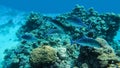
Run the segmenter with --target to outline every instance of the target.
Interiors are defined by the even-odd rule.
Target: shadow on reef
[[[53,18],[54,17],[45,16],[39,13],[31,12],[28,16],[25,23],[18,31],[16,34],[20,42],[15,48],[5,50],[5,55],[3,63],[3,68],[105,68],[116,67],[120,67],[120,56],[119,56],[114,52],[119,49],[117,44],[116,43],[113,39],[117,32],[119,28],[120,24],[120,15],[118,14],[110,13],[100,14],[96,12],[93,8],[91,8],[87,11],[83,6],[76,5],[76,6],[71,12],[62,14],[57,16]]]

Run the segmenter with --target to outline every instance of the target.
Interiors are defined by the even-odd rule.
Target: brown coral
[[[33,66],[40,67],[42,65],[47,64],[51,64],[55,62],[56,60],[56,51],[54,50],[55,49],[49,46],[42,46],[34,49],[33,49],[30,55],[30,61],[32,66],[35,67]]]
[[[99,42],[97,43],[100,43],[102,47],[100,48],[95,49],[95,48],[81,47],[80,52],[80,57],[79,57],[81,62],[83,62],[80,64],[87,63],[88,67],[89,68],[111,68],[112,67],[113,68],[113,66],[119,66],[118,62],[119,64],[120,62],[120,61],[118,57],[116,55],[113,49],[107,42],[107,41],[101,38],[98,38],[95,40]]]

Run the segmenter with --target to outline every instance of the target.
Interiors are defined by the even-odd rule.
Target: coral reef
[[[86,33],[91,30],[98,31],[95,33],[95,37],[99,37],[97,36],[104,38],[109,42],[109,41],[113,40],[113,39],[117,32],[119,28],[120,24],[120,16],[113,13],[99,14],[95,11],[93,10],[95,9],[91,8],[88,10],[88,12],[85,10],[83,6],[81,6],[77,5],[73,10],[71,13],[60,15],[62,16],[57,17],[57,20],[61,20],[61,22],[65,22],[64,25],[65,23],[68,27],[72,28],[70,30],[71,32],[69,33],[72,33],[72,31],[76,33],[76,30],[74,30],[79,28],[73,28],[74,25],[72,26],[67,25],[69,23],[65,21],[67,18],[75,16],[81,19],[81,20],[84,24],[88,26],[89,27],[85,29],[87,30],[83,30],[84,32],[85,33]],[[78,32],[79,34],[82,30],[80,28]]]
[[[43,16],[37,13],[31,12],[27,18],[25,25],[22,26],[23,30],[23,32],[29,32],[33,30],[38,28],[44,21]],[[27,24],[27,25],[26,26],[26,24]]]
[[[82,6],[76,5],[76,6],[71,12],[62,14],[55,17],[45,16],[39,13],[35,13],[35,12],[30,13],[26,19],[26,20],[22,27],[20,28],[16,34],[20,42],[15,48],[5,50],[5,55],[3,63],[3,68],[52,68],[102,68],[119,67],[120,65],[120,61],[118,57],[120,57],[119,52],[120,47],[113,39],[117,32],[120,26],[120,15],[112,13],[108,13],[100,14],[97,12],[92,8],[91,7],[88,11]],[[71,41],[73,41],[76,40],[75,44]],[[48,45],[46,46],[41,46],[43,45]],[[88,38],[83,38],[83,37],[87,37]]]

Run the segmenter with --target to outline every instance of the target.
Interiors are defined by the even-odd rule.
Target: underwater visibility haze
[[[120,15],[119,0],[115,1],[111,0],[107,1],[103,0],[98,1],[94,0],[61,0],[43,0],[45,1],[37,0],[8,0],[1,0],[0,3],[0,68],[120,68]]]

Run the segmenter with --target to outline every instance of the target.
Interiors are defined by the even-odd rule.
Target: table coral
[[[41,67],[42,65],[51,64],[55,62],[56,60],[56,51],[54,50],[55,49],[49,46],[43,46],[33,49],[30,55],[30,62],[33,67]]]

